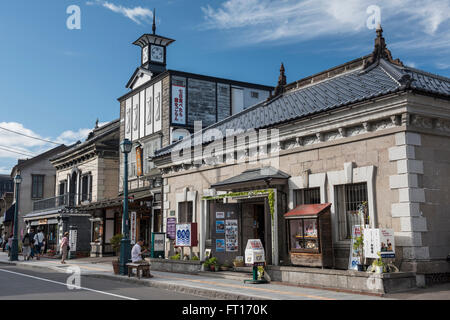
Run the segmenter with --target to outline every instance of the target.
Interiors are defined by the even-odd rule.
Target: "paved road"
[[[69,289],[66,283],[70,275],[68,274],[51,271],[37,271],[11,266],[0,265],[0,281],[2,289],[0,292],[0,300],[93,300],[196,300],[205,299],[192,295],[182,294],[161,289],[154,288],[105,279],[100,279],[81,276],[80,289]],[[70,284],[76,284],[74,281]]]

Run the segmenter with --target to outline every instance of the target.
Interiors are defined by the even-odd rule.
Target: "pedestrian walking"
[[[36,256],[37,260],[40,260],[41,252],[41,248],[43,247],[44,235],[41,229],[34,237],[34,244]]]
[[[30,243],[30,258],[33,259],[35,254],[34,240],[35,234],[34,230],[35,229],[31,228],[29,233]]]
[[[60,245],[61,257],[62,258],[61,263],[64,264],[66,263],[65,260],[67,258],[67,254],[69,247],[68,242],[69,244],[69,238],[68,240],[69,233],[67,232],[65,232]]]
[[[30,257],[31,253],[31,244],[32,240],[30,238],[30,234],[27,232],[24,236],[22,240],[22,251],[24,259],[24,261],[28,261]]]
[[[3,235],[3,243],[2,248],[3,252],[4,252],[7,245],[7,243],[8,237],[6,231]]]
[[[13,235],[11,234],[9,238],[8,237],[7,247],[8,253],[8,257],[10,257],[12,248]]]

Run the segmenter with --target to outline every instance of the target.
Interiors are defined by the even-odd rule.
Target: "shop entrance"
[[[262,243],[264,248],[266,247],[265,244],[265,220],[264,213],[265,211],[264,204],[254,204],[253,207],[253,231],[254,239],[260,239]]]

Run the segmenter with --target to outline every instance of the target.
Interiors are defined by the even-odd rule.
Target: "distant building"
[[[22,178],[19,191],[18,224],[18,230],[20,238],[24,233],[25,229],[24,216],[25,216],[33,211],[33,202],[54,196],[56,170],[52,165],[49,159],[58,153],[67,149],[66,145],[60,145],[32,158],[24,160],[19,160],[17,164],[13,168],[11,172],[11,178],[15,177],[18,172]],[[52,234],[48,236],[52,238],[56,235]],[[39,221],[35,224],[39,226]]]
[[[14,192],[14,185],[13,178],[12,178],[8,175],[0,175],[0,197],[2,197],[5,192]]]

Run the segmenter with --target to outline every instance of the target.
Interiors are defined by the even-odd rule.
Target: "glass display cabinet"
[[[333,251],[332,244],[330,203],[325,204],[310,204],[298,206],[284,215],[287,225],[288,234],[289,254],[292,265],[316,267],[333,267]]]

